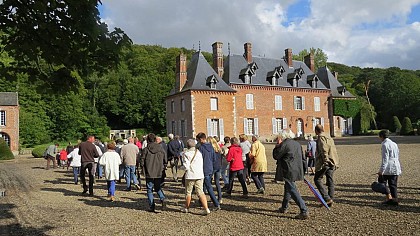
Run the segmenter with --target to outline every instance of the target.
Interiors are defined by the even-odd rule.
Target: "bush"
[[[32,153],[33,157],[38,158],[44,157],[43,156],[43,155],[45,151],[48,146],[49,145],[42,145],[35,147],[32,151]]]
[[[397,132],[401,130],[402,126],[400,122],[398,117],[397,116],[393,116],[393,120],[390,127],[390,131],[393,132]]]
[[[14,159],[14,156],[7,144],[2,137],[1,139],[0,137],[0,160],[7,160]]]
[[[408,135],[413,134],[414,131],[412,125],[410,118],[406,117],[403,120],[401,130],[401,134],[404,135]]]

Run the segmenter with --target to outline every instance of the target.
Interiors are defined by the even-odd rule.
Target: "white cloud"
[[[110,26],[123,28],[136,44],[156,44],[168,47],[178,47],[197,48],[200,40],[202,50],[211,52],[211,43],[218,41],[224,42],[224,51],[227,55],[227,42],[231,44],[231,52],[235,54],[242,54],[244,42],[252,42],[254,55],[282,58],[285,48],[292,48],[296,53],[303,49],[311,47],[320,48],[330,56],[328,60],[349,65],[384,67],[397,66],[403,68],[420,69],[420,44],[416,43],[420,41],[420,22],[415,22],[410,25],[405,23],[414,5],[420,4],[420,0],[408,0],[400,1],[388,0],[354,1],[340,0],[334,1],[324,0],[310,1],[310,15],[298,22],[288,22],[288,7],[299,1],[295,0],[217,0],[207,1],[185,0],[126,0],[122,1],[102,0],[106,10],[106,17],[104,21]]]

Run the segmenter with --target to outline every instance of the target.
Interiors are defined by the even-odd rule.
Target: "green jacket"
[[[330,137],[325,136],[322,132],[318,137],[317,141],[316,142],[317,146],[316,150],[315,169],[315,171],[318,171],[328,166],[338,168],[339,159],[338,156],[335,145],[334,140]]]

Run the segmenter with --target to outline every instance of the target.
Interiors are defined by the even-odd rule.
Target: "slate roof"
[[[204,56],[202,55],[201,51],[197,51],[199,52],[194,53],[188,66],[187,73],[187,80],[184,86],[181,91],[181,92],[189,90],[201,90],[216,91],[233,92],[237,92],[223,81],[223,80],[214,70],[206,60]],[[216,81],[216,88],[211,90],[209,82]],[[170,93],[170,95],[177,93],[174,90],[174,89]]]
[[[18,93],[16,92],[0,92],[0,106],[18,106]]]
[[[293,67],[289,67],[283,59],[276,59],[261,57],[257,57],[253,56],[253,61],[250,65],[242,55],[230,55],[226,58],[224,66],[225,72],[223,78],[224,81],[229,84],[244,84],[244,80],[239,76],[242,74],[254,63],[258,66],[254,73],[254,74],[251,78],[251,84],[254,85],[273,86],[271,80],[272,76],[280,74],[281,76],[278,80],[278,85],[274,86],[285,87],[293,87],[292,79],[298,76],[299,78],[298,88],[311,88],[311,82],[315,77],[313,72],[308,68],[304,62],[297,61],[293,61]],[[323,83],[317,83],[317,89],[328,89]]]
[[[340,83],[326,66],[322,67],[320,67],[317,72],[317,74],[319,78],[322,82],[324,84],[331,90],[332,97],[339,98],[355,98],[355,96],[346,90],[344,86]],[[344,93],[341,92],[344,90]]]

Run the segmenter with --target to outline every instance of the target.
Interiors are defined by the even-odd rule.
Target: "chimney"
[[[285,60],[289,67],[293,67],[292,51],[292,49],[291,48],[287,48],[286,50],[285,48]]]
[[[333,75],[338,81],[338,72],[336,71],[334,71],[333,74]]]
[[[312,53],[308,54],[308,55],[304,57],[304,63],[309,67],[311,71],[315,73],[314,57]]]
[[[213,68],[217,73],[220,77],[222,77],[224,72],[223,64],[223,53],[222,49],[223,43],[219,42],[216,42],[212,44],[213,52]]]
[[[182,53],[176,58],[176,77],[175,88],[176,92],[177,92],[181,91],[186,82],[187,78],[187,72],[186,57],[187,56]]]
[[[249,65],[252,61],[252,47],[251,43],[245,43],[244,46],[244,57],[248,63]]]

